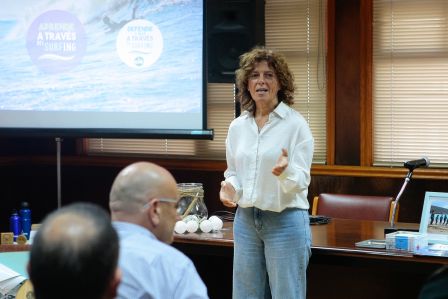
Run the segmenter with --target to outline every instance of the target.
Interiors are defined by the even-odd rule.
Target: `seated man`
[[[76,203],[62,208],[53,212],[46,217],[35,236],[31,249],[28,267],[29,276],[33,286],[36,299],[77,299],[81,298],[98,299],[115,298],[120,279],[120,272],[117,267],[119,251],[119,246],[117,232],[113,229],[108,213],[96,205],[85,203]]]
[[[176,207],[178,196],[176,181],[167,170],[154,164],[145,162],[138,162],[128,166],[120,172],[113,183],[110,194],[110,207],[113,223],[119,235],[120,241],[120,253],[119,264],[123,274],[122,282],[118,290],[118,298],[134,299],[145,298],[174,298],[178,299],[189,298],[208,298],[207,289],[198,274],[191,260],[182,253],[168,244],[172,243],[174,226],[178,218]]]

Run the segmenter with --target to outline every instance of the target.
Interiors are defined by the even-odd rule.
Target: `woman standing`
[[[235,215],[234,228],[233,299],[264,298],[286,299],[291,298],[306,298],[306,271],[310,255],[311,237],[308,212],[309,206],[307,196],[314,145],[313,138],[306,120],[296,111],[290,107],[293,103],[294,79],[284,57],[279,53],[263,48],[256,48],[240,56],[240,67],[236,72],[237,96],[244,112],[230,124],[226,144],[227,169],[224,174],[226,180],[221,183],[220,199],[226,207],[238,207]]]

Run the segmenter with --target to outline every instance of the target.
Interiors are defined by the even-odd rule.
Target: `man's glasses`
[[[180,201],[174,198],[156,198],[159,202],[174,203],[175,203],[175,208],[177,209],[179,207],[179,203]],[[149,202],[147,203],[143,206],[143,209],[147,209],[149,207],[150,203]]]
[[[179,206],[179,202],[181,202],[177,199],[171,198],[157,198],[160,202],[175,203],[175,208],[177,209]]]

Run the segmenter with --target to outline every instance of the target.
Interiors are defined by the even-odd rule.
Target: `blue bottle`
[[[21,221],[21,228],[23,233],[26,237],[29,240],[32,222],[31,219],[31,211],[29,208],[28,202],[22,202],[21,204],[21,208],[19,212]]]
[[[16,241],[17,237],[21,234],[22,231],[21,226],[21,222],[20,217],[17,212],[16,210],[13,210],[11,215],[10,218],[10,231],[13,232],[14,237],[14,241]]]

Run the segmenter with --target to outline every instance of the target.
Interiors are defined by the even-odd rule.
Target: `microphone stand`
[[[413,169],[409,169],[409,170],[406,176],[403,184],[394,202],[393,207],[392,216],[390,220],[390,227],[384,229],[384,233],[386,236],[386,234],[398,231],[417,231],[419,230],[411,229],[397,229],[395,226],[395,216],[399,201],[403,193],[411,179],[413,174]]]

